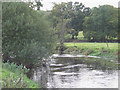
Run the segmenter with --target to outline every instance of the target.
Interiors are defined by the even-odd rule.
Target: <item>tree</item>
[[[73,35],[73,39],[75,35],[77,36],[79,31],[82,30],[82,25],[84,18],[85,15],[87,15],[87,13],[89,9],[90,8],[84,8],[84,5],[75,3],[75,5],[72,4],[72,2],[67,2],[69,3],[54,4],[53,10],[51,12],[50,16],[51,20],[53,23],[53,27],[58,35],[58,37],[60,41],[60,50],[62,55],[62,53],[63,49],[62,51],[64,44],[63,46],[64,40],[64,34],[67,32]]]
[[[86,37],[90,40],[97,41],[106,41],[107,39],[116,38],[117,36],[117,26],[118,18],[117,20],[118,15],[117,12],[117,8],[112,7],[114,6],[106,5],[102,5],[104,6],[94,7],[91,11],[91,12],[90,16],[86,17],[85,20],[84,24],[84,28],[83,32],[85,37]]]
[[[30,7],[34,9],[37,8],[35,9],[40,10],[40,6],[41,8],[43,6],[41,2],[43,0],[34,0],[27,2]]]
[[[78,36],[78,32],[81,31],[83,31],[83,24],[85,16],[88,16],[90,11],[90,8],[86,7],[81,3],[77,2],[75,2],[71,9],[72,13],[73,14],[69,14],[71,15],[71,20],[69,24],[71,24],[69,26],[73,29],[75,30],[71,32],[72,36],[72,39],[74,39],[74,36]]]
[[[40,13],[42,12],[38,12],[29,7],[28,5],[22,2],[7,2],[3,3],[3,10],[2,17],[3,15],[2,22],[3,30],[2,34],[3,36],[2,38],[3,60],[9,60],[10,62],[14,62],[18,64],[22,64],[27,67],[31,67],[35,66],[41,62],[41,59],[48,57],[51,54],[54,47],[54,38],[52,35],[52,30],[50,22],[47,21],[43,14]]]
[[[54,5],[52,12],[51,10],[50,18],[51,16],[53,23],[53,28],[54,28],[56,32],[55,32],[58,36],[60,44],[60,54],[63,54],[64,42],[64,35],[65,29],[64,31],[66,23],[65,20],[66,22],[65,18],[66,20],[67,8],[66,10],[67,6],[66,8],[66,3],[56,4],[55,2]]]

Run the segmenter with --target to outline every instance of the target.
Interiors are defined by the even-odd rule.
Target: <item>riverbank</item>
[[[64,43],[65,47],[64,53],[67,54],[72,54],[74,55],[77,54],[75,55],[79,54],[84,55],[99,56],[103,58],[109,58],[114,60],[118,60],[118,53],[119,55],[118,50],[118,43]]]
[[[25,73],[26,73],[30,70],[26,69],[22,69],[24,68],[22,66],[18,66],[12,63],[13,64],[7,63],[3,63],[2,65],[2,69],[0,69],[0,78],[2,78],[2,88],[40,88],[40,86],[32,80],[31,80],[27,77]]]

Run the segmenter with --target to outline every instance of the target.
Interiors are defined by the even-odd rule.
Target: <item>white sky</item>
[[[41,10],[51,10],[53,6],[52,2],[60,3],[63,2],[70,2],[68,1],[77,2],[75,1],[82,3],[87,7],[91,7],[89,8],[100,6],[98,5],[103,5],[107,4],[115,6],[113,7],[118,7],[118,3],[120,0],[42,0],[43,7],[41,7]]]

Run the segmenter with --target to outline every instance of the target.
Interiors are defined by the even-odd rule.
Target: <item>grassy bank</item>
[[[117,60],[118,56],[118,43],[65,43],[65,47],[67,48],[64,52],[64,53],[71,54],[75,54],[90,55],[99,56],[107,58],[112,58]]]
[[[33,81],[28,78],[25,74],[27,71],[28,73],[28,69],[23,69],[23,67],[22,66],[18,66],[12,63],[13,64],[7,63],[3,63],[2,67],[3,66],[2,70],[1,68],[0,70],[0,74],[2,74],[2,77],[1,76],[0,78],[2,78],[2,84],[2,88],[39,88],[39,85]]]

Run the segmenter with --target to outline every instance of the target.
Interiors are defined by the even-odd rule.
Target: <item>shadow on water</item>
[[[108,60],[100,58],[96,58],[84,57],[73,57],[75,58],[67,57],[58,57],[60,58],[56,58],[55,62],[56,60],[55,64],[60,64],[60,63],[64,65],[70,65],[83,64],[87,66],[89,68],[90,67],[92,69],[101,70],[105,71],[106,70],[114,70],[118,69],[118,65],[113,61]]]
[[[48,63],[46,67],[40,67],[36,69],[33,69],[34,72],[31,77],[33,80],[39,83],[40,83],[41,86],[45,88],[118,88],[118,74],[117,70],[118,68],[117,64],[113,61],[107,60],[101,58],[85,57],[54,57],[56,58],[51,58],[49,64]]]

